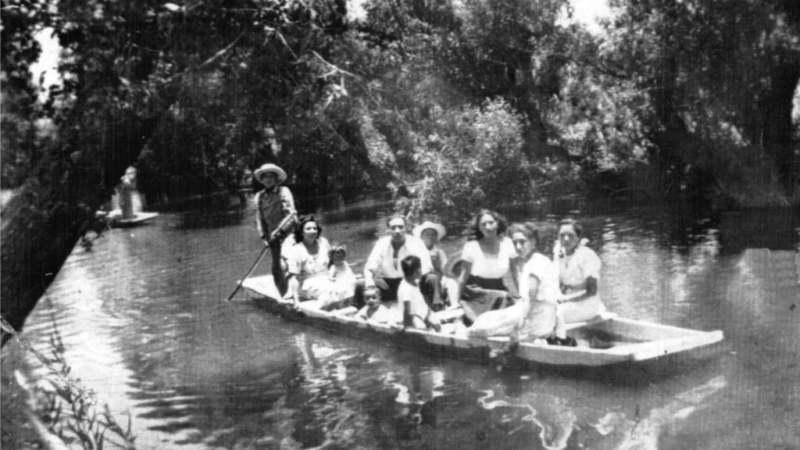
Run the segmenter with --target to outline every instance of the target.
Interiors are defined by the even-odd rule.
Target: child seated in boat
[[[317,300],[319,308],[326,311],[330,311],[347,307],[351,305],[355,294],[356,278],[345,259],[347,252],[346,246],[342,244],[333,244],[328,252],[329,256],[328,283],[320,294]]]
[[[439,311],[443,309],[458,306],[458,299],[453,298],[457,289],[457,279],[446,276],[446,271],[449,259],[440,244],[441,239],[446,235],[446,229],[442,224],[426,221],[413,229],[413,235],[421,240],[425,245],[430,254],[433,270],[439,277],[439,288],[443,303],[430,305],[434,311]]]
[[[443,225],[429,221],[426,221],[415,227],[412,232],[415,237],[421,239],[430,253],[433,270],[443,276],[445,266],[447,265],[448,259],[446,254],[439,244],[440,240],[446,235],[446,230]]]
[[[410,255],[401,260],[401,266],[404,276],[398,288],[398,303],[403,312],[403,322],[404,328],[412,327],[425,329],[429,326],[437,331],[441,331],[441,323],[428,306],[420,290],[419,281],[422,277],[422,268],[420,258],[414,255]]]
[[[357,318],[367,321],[379,323],[395,323],[396,315],[388,308],[381,304],[380,290],[374,286],[364,288],[364,298],[366,305],[355,314]]]

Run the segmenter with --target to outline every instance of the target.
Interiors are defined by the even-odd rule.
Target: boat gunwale
[[[560,366],[575,366],[592,367],[612,365],[620,363],[653,361],[670,354],[678,354],[706,347],[723,340],[722,330],[701,331],[611,316],[592,321],[570,329],[577,330],[582,328],[591,329],[596,326],[609,326],[615,322],[626,325],[673,332],[681,332],[684,336],[646,341],[632,342],[603,349],[584,347],[551,346],[528,342],[521,342],[516,357],[524,362]],[[388,337],[403,335],[422,338],[432,350],[452,348],[466,350],[500,350],[509,340],[505,337],[471,338],[464,336],[419,329],[405,329],[400,325],[367,322],[354,317],[308,308],[301,304],[299,312],[295,307],[293,301],[265,293],[258,289],[257,279],[272,279],[269,275],[244,280],[242,287],[255,300],[266,301],[281,309],[284,317],[301,322],[311,319],[320,328],[341,334],[357,334],[360,329],[379,333]],[[588,361],[563,363],[553,360],[556,355],[579,357],[583,355],[590,358]],[[339,327],[345,326],[344,331],[330,327],[326,327],[324,323],[335,324]],[[353,325],[356,329],[348,330]]]

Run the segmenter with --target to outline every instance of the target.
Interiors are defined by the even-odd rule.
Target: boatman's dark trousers
[[[274,282],[281,296],[285,295],[288,289],[288,283],[284,269],[282,266],[282,259],[281,252],[282,243],[278,240],[270,243],[270,249],[272,260],[272,273]]]

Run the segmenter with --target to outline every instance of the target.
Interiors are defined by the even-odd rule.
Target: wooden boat
[[[527,366],[544,365],[562,367],[602,367],[663,360],[680,355],[708,356],[708,349],[723,340],[722,330],[706,332],[622,318],[609,314],[590,321],[568,325],[568,335],[578,340],[578,347],[570,347],[526,342],[522,342],[511,357],[512,363]],[[475,338],[426,330],[410,329],[403,330],[402,326],[370,323],[336,312],[327,312],[303,307],[301,302],[300,310],[295,309],[291,300],[281,299],[270,275],[248,278],[242,284],[249,297],[261,307],[280,316],[323,329],[372,341],[380,341],[443,357],[450,357],[487,362],[492,362],[495,355],[504,348],[508,341],[506,337]],[[445,316],[458,315],[459,309],[444,312]]]
[[[143,212],[135,213],[133,217],[123,219],[120,210],[113,210],[108,215],[109,225],[114,228],[124,228],[138,226],[158,216],[159,214],[155,212]]]

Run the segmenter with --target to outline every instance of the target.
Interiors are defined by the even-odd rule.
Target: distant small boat
[[[578,347],[570,347],[527,342],[522,342],[512,356],[513,361],[527,367],[541,365],[563,367],[603,367],[659,361],[678,356],[708,356],[705,352],[710,346],[723,340],[723,332],[718,330],[706,332],[622,318],[609,314],[590,321],[568,325],[568,336],[575,338],[578,343]],[[295,309],[291,300],[281,299],[270,275],[245,279],[242,285],[249,297],[259,306],[280,316],[323,329],[372,341],[380,341],[438,356],[490,362],[508,341],[508,337],[473,338],[429,330],[409,329],[403,330],[402,326],[371,323],[333,311],[327,312],[300,306],[300,310]],[[459,309],[443,312],[442,319],[458,315]]]
[[[143,212],[135,213],[133,217],[129,218],[122,218],[122,213],[118,208],[109,212],[106,216],[110,226],[114,228],[122,228],[138,226],[158,216],[159,214],[155,212]]]

